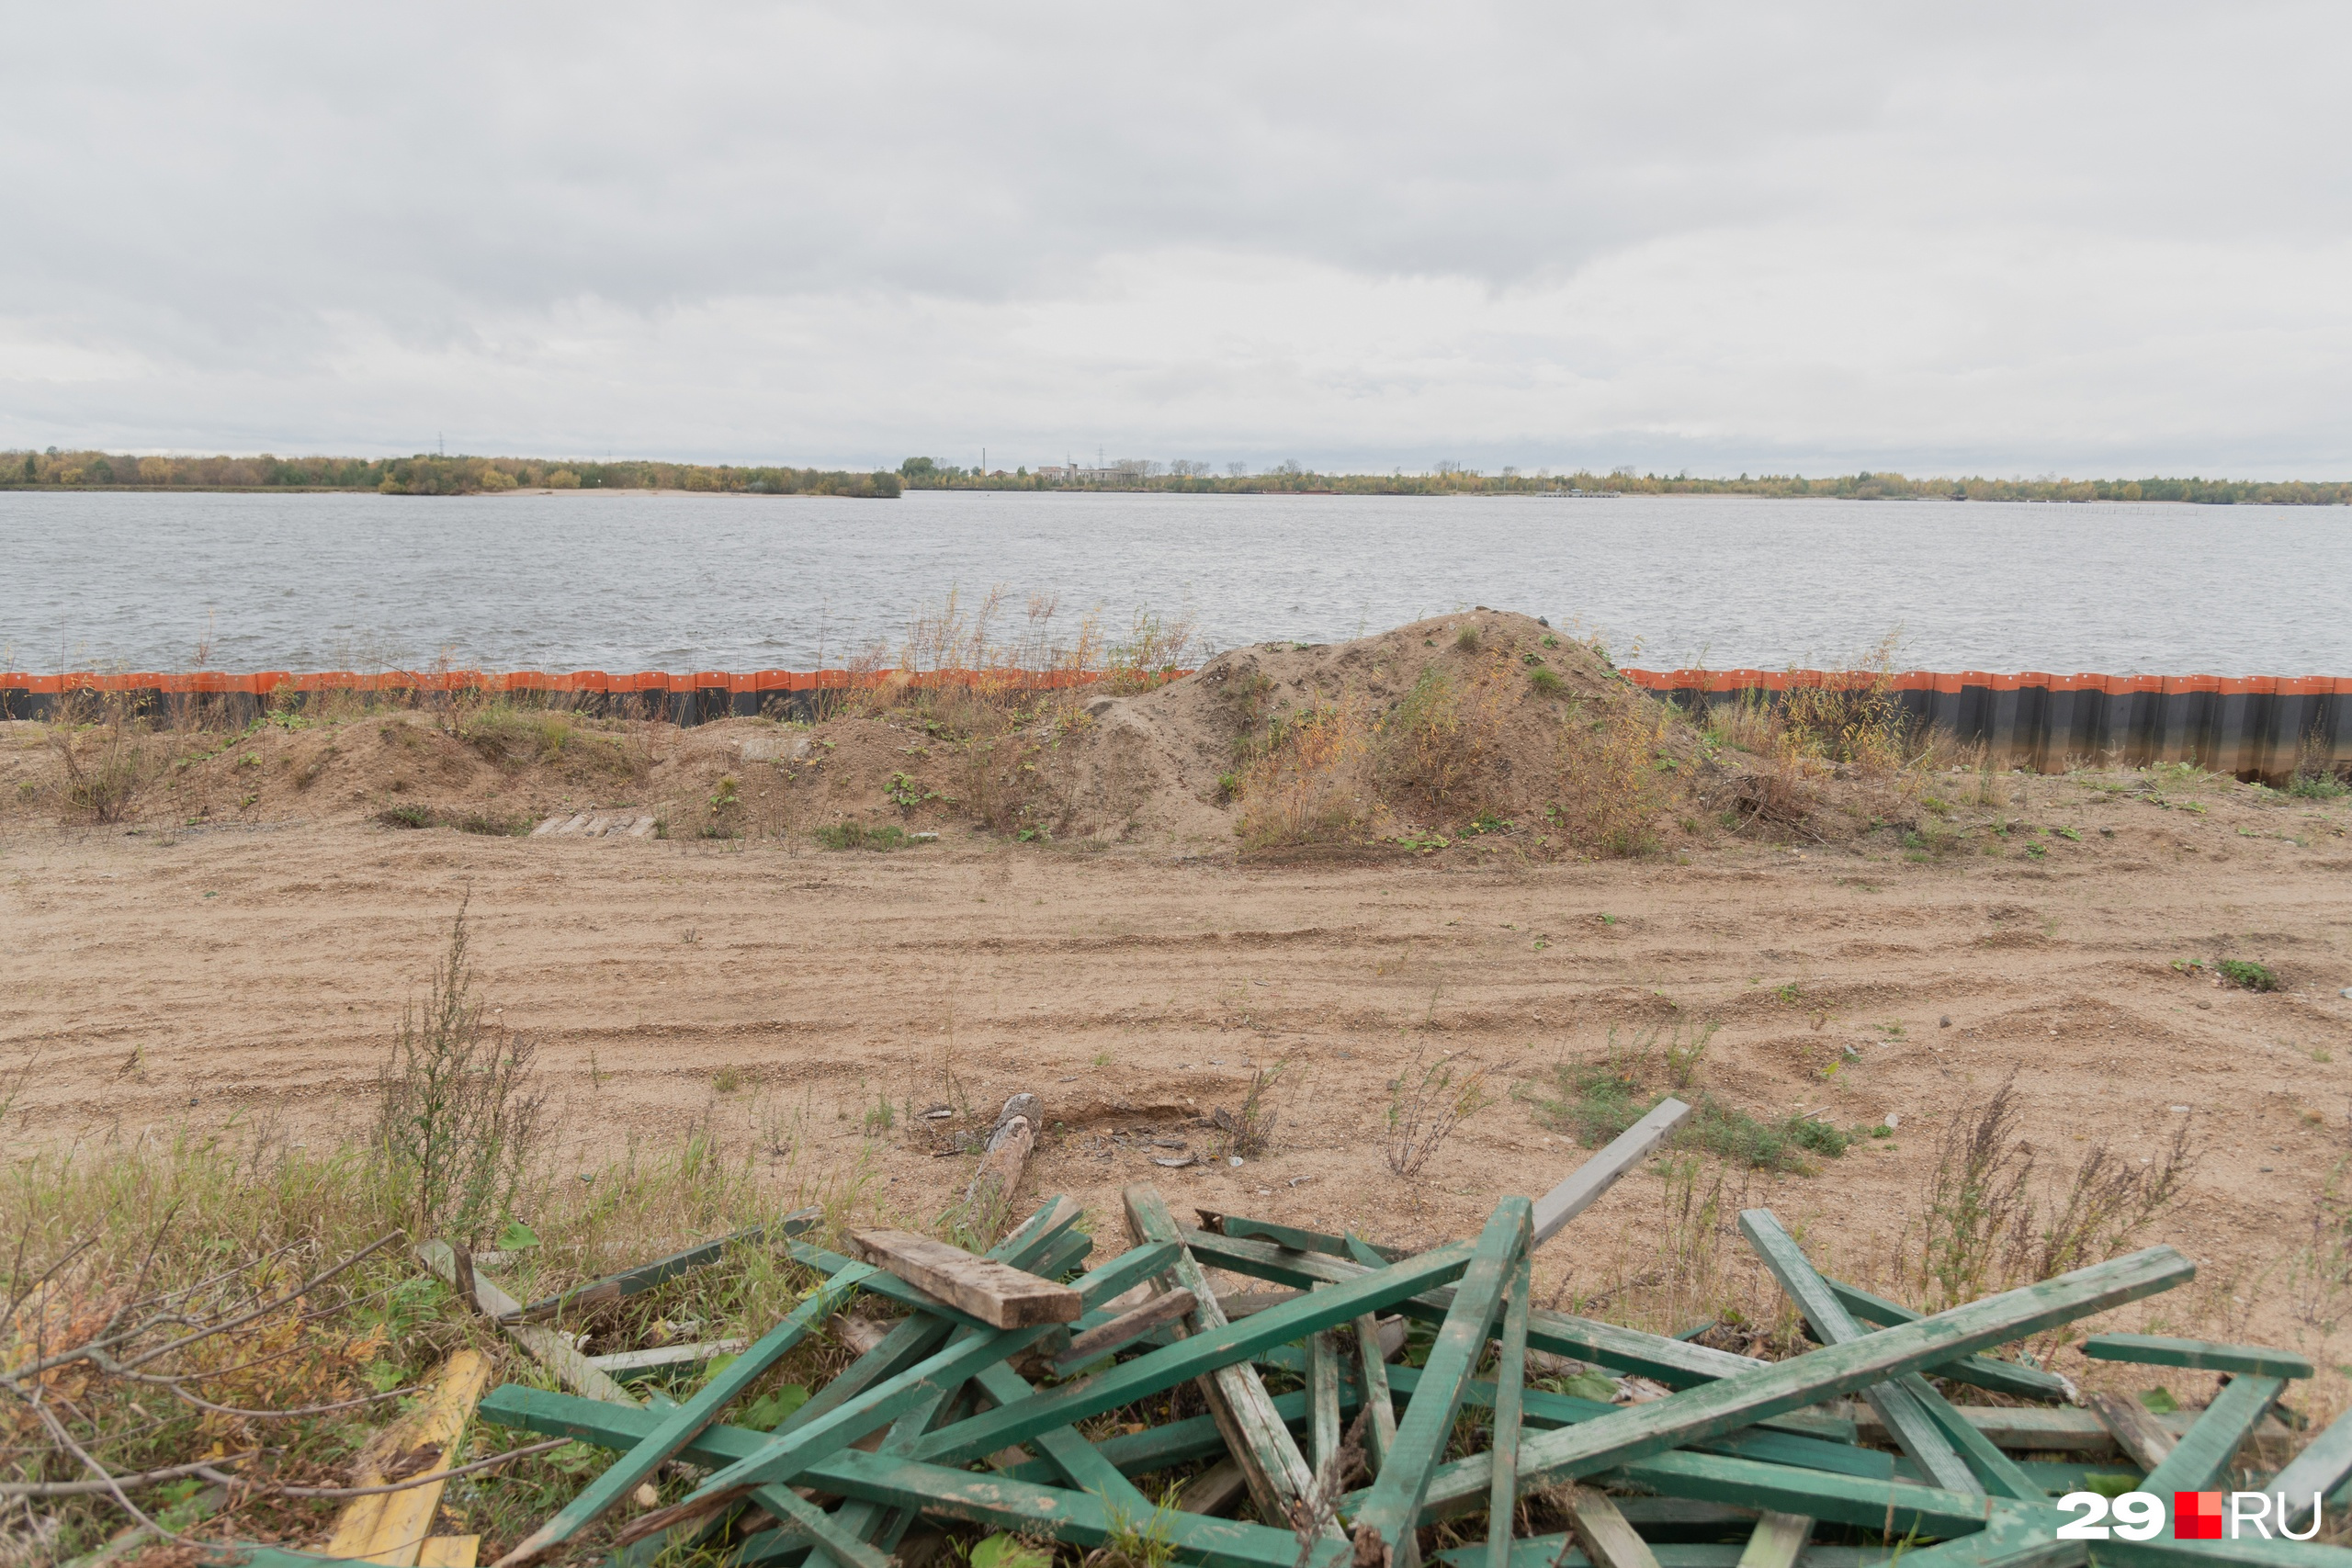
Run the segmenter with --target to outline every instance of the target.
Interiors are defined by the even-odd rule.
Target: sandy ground
[[[2033,817],[2077,826],[2041,861],[1970,856],[1920,864],[1884,851],[1773,848],[1734,841],[1672,862],[1252,869],[1128,852],[948,842],[889,855],[794,852],[771,842],[514,840],[334,822],[149,832],[17,826],[0,838],[0,1065],[25,1065],[6,1130],[16,1148],[278,1119],[297,1138],[327,1139],[365,1126],[371,1080],[403,1003],[420,997],[458,900],[470,897],[484,998],[537,1038],[560,1118],[561,1157],[588,1168],[626,1147],[674,1145],[700,1120],[796,1180],[866,1166],[881,1206],[926,1218],[959,1191],[969,1164],[933,1147],[1019,1089],[1043,1094],[1051,1128],[1031,1181],[1114,1214],[1121,1184],[1156,1179],[1173,1201],[1409,1243],[1469,1233],[1498,1192],[1540,1193],[1580,1157],[1533,1113],[1551,1066],[1662,1023],[1720,1021],[1701,1081],[1758,1113],[1815,1107],[1838,1124],[1899,1122],[1811,1175],[1756,1179],[1748,1192],[1856,1273],[1886,1253],[1911,1215],[1951,1113],[2015,1073],[2037,1148],[2062,1165],[2100,1139],[2139,1160],[2188,1118],[2202,1159],[2157,1233],[2200,1261],[2200,1280],[2139,1319],[2324,1347],[2296,1312],[2289,1279],[2321,1184],[2346,1146],[2352,1075],[2352,815],[2343,801],[2166,811],[2063,781],[2034,781]],[[1657,1264],[1666,1189],[1655,1168],[1632,1177],[1538,1259],[1542,1290],[1584,1296]],[[1498,1094],[1408,1182],[1383,1156],[1391,1081],[1446,1052],[1486,1069]],[[1205,1145],[1192,1117],[1238,1102],[1255,1068],[1285,1062],[1272,1151],[1246,1164],[1157,1168],[1149,1134]],[[2263,959],[2282,977],[2278,994],[2223,989],[2172,963],[2219,954]],[[941,1101],[970,1110],[948,1124],[908,1117]]]

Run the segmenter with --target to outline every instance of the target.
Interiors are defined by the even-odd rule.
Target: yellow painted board
[[[480,1534],[430,1537],[424,1541],[415,1568],[477,1568]]]
[[[382,1485],[384,1468],[427,1444],[437,1450],[428,1470],[447,1469],[458,1454],[465,1428],[491,1371],[486,1358],[472,1350],[455,1352],[439,1371],[424,1402],[379,1437],[355,1472],[354,1485]],[[356,1498],[348,1502],[324,1551],[326,1556],[396,1568],[417,1568],[447,1482],[435,1482],[400,1491]]]

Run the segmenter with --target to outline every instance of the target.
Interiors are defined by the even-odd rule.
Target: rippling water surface
[[[952,589],[1057,594],[1064,620],[1095,607],[1115,626],[1138,609],[1191,614],[1212,649],[1278,637],[1328,641],[1477,604],[1602,629],[1623,661],[1773,667],[1848,657],[1899,627],[1906,668],[2352,675],[2352,520],[2343,509],[1811,502],[1731,498],[1578,500],[914,492],[897,502],[580,492],[473,498],[13,492],[0,494],[0,668],[183,668],[209,637],[211,665],[232,670],[414,666],[442,651],[493,668],[727,670],[809,668],[901,631],[911,613]]]

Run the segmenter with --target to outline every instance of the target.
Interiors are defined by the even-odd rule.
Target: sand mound
[[[1219,654],[1189,676],[1147,691],[988,703],[958,691],[888,690],[813,728],[743,718],[691,729],[507,708],[276,720],[238,734],[84,733],[69,756],[49,726],[14,725],[0,750],[0,810],[73,822],[174,829],[220,823],[360,818],[401,827],[521,835],[548,818],[605,812],[655,820],[660,838],[755,839],[827,834],[894,845],[911,838],[1125,844],[1182,854],[1487,852],[1502,840],[1536,855],[1624,852],[1672,842],[1694,830],[1690,801],[1718,771],[1684,722],[1621,677],[1597,649],[1530,617],[1479,609],[1332,645],[1261,643]]]

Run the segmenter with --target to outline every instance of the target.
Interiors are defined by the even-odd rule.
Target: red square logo
[[[2177,1540],[2221,1540],[2223,1534],[2223,1494],[2220,1492],[2177,1491],[2173,1495],[2173,1538]]]

